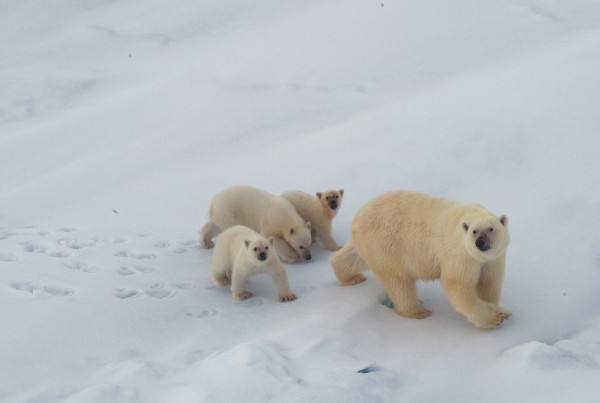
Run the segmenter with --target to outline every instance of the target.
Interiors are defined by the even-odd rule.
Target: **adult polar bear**
[[[300,217],[291,203],[282,197],[272,195],[255,187],[239,185],[224,189],[213,197],[209,210],[209,220],[200,230],[200,243],[207,248],[212,248],[214,244],[212,239],[226,229],[236,225],[244,225],[256,231],[265,238],[274,237],[274,245],[281,260],[288,262],[293,262],[302,259],[311,260],[310,247],[311,243],[310,222],[306,222]]]
[[[443,288],[454,309],[463,314],[476,326],[482,328],[492,328],[501,324],[511,313],[499,305],[502,282],[504,276],[506,251],[509,241],[506,216],[497,217],[480,205],[466,204],[409,191],[393,191],[378,196],[359,209],[352,222],[350,239],[343,248],[332,256],[331,262],[338,280],[345,285],[353,285],[366,280],[361,273],[370,268],[381,283],[394,305],[395,310],[399,315],[421,319],[431,315],[431,311],[424,308],[416,297],[416,281],[440,279]]]

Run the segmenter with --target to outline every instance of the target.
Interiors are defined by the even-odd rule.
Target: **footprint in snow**
[[[96,242],[92,240],[80,240],[72,238],[62,238],[58,240],[57,239],[57,243],[62,246],[72,249],[77,250],[91,247],[96,246]]]
[[[14,262],[18,260],[16,256],[14,254],[10,253],[6,253],[0,252],[0,263],[5,263]]]
[[[144,253],[146,252],[139,253],[129,250],[121,250],[123,251],[118,251],[113,254],[113,256],[119,257],[134,258],[140,260],[152,260],[157,258],[156,254],[150,253]]]
[[[176,295],[178,293],[170,289],[164,287],[163,283],[154,283],[150,284],[148,288],[144,290],[145,294],[153,298],[160,299],[170,298]]]
[[[132,289],[124,288],[120,288],[120,287],[114,289],[114,296],[120,299],[129,299],[140,295],[140,291]]]
[[[66,267],[72,270],[80,271],[86,273],[95,273],[100,271],[103,269],[100,267],[95,265],[82,262],[78,262],[76,263],[72,263],[66,264]]]
[[[145,266],[136,266],[132,267],[124,266],[117,269],[117,273],[122,276],[128,276],[133,275],[139,273],[149,273],[155,270],[153,267]]]
[[[237,301],[235,303],[236,306],[240,307],[249,308],[258,307],[264,305],[265,301],[263,300],[265,299],[253,297],[245,300]]]
[[[70,289],[59,286],[40,285],[32,282],[21,282],[17,283],[10,284],[10,288],[15,291],[30,294],[34,296],[38,295],[56,297],[65,297],[73,294],[74,292]]]
[[[186,313],[186,316],[194,318],[201,319],[208,318],[216,316],[219,312],[218,310],[214,309],[206,309],[196,312],[190,312]]]

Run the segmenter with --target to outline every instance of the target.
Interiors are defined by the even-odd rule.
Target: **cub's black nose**
[[[267,258],[267,254],[264,252],[260,252],[258,255],[258,260],[263,261],[265,261]]]
[[[485,239],[480,238],[476,240],[475,244],[476,246],[480,251],[484,252],[490,249],[490,245],[489,244]]]
[[[333,210],[337,209],[338,205],[337,201],[335,200],[330,200],[329,204],[331,209]]]
[[[306,260],[311,260],[312,258],[311,254],[307,254],[305,257]]]

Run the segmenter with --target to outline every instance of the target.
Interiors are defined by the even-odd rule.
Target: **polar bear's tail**
[[[368,269],[366,262],[360,257],[352,243],[351,238],[341,249],[334,253],[330,260],[336,276],[342,285],[352,285],[360,283],[366,279],[362,273]]]

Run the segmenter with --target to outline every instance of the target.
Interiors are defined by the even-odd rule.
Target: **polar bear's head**
[[[462,229],[464,232],[464,241],[468,252],[476,261],[484,262],[496,259],[504,253],[509,243],[509,235],[507,227],[508,219],[505,215],[498,217],[492,215],[483,214],[485,215],[475,215],[462,222]]]
[[[293,227],[289,228],[287,232],[284,233],[284,238],[291,247],[298,253],[300,257],[306,260],[311,260],[312,256],[311,257],[310,246],[312,241],[310,229],[311,229],[311,222],[306,222],[303,226]]]
[[[336,215],[339,210],[341,206],[342,199],[344,194],[344,189],[338,190],[332,190],[324,192],[317,192],[316,195],[323,208],[328,210],[332,212],[334,216]]]
[[[273,239],[271,236],[268,240],[263,238],[252,240],[254,241],[246,240],[244,241],[244,245],[247,250],[252,257],[260,262],[266,262],[270,260],[269,258],[273,256],[278,256],[274,252],[273,243]]]

